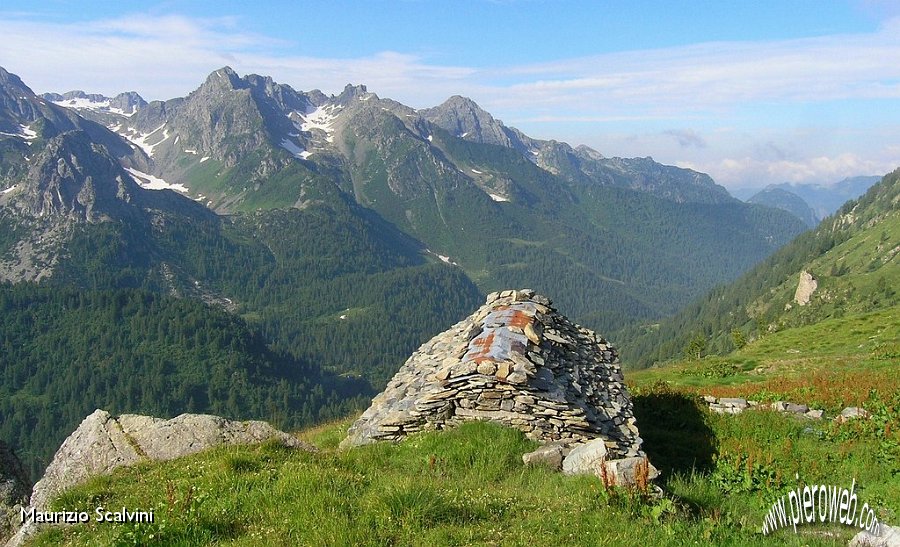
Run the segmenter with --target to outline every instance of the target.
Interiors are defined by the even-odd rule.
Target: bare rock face
[[[610,458],[643,456],[629,393],[625,386],[614,348],[600,336],[571,322],[556,311],[548,299],[529,290],[510,290],[489,295],[486,304],[469,317],[424,344],[411,356],[368,409],[352,426],[341,446],[348,447],[384,440],[398,440],[415,431],[441,429],[472,420],[489,420],[522,430],[530,438],[546,443],[556,442],[568,447],[601,438]]]
[[[108,473],[119,467],[132,465],[143,460],[163,461],[185,456],[218,446],[252,444],[274,439],[288,447],[316,451],[315,447],[260,421],[239,422],[211,415],[183,414],[169,420],[138,415],[111,416],[108,412],[98,409],[84,419],[77,429],[63,442],[41,480],[34,486],[29,505],[39,511],[46,510],[50,501],[68,488],[84,482],[94,476]],[[28,521],[16,534],[6,546],[18,546],[35,534],[40,525]]]
[[[808,272],[804,270],[800,274],[798,285],[795,293],[794,300],[798,305],[803,306],[807,305],[810,301],[812,295],[817,288],[817,280]]]
[[[315,450],[314,447],[272,427],[268,423],[257,421],[240,422],[209,415],[184,414],[168,420],[138,415],[125,415],[115,418],[105,411],[98,409],[86,418],[76,430],[63,442],[41,480],[35,485],[30,505],[41,510],[59,493],[94,476],[107,473],[119,467],[131,465],[145,459],[160,461],[177,458],[218,446],[250,444],[275,439],[290,447]]]
[[[10,447],[0,440],[0,545],[7,541],[19,527],[20,509],[27,505],[31,485],[24,468]]]

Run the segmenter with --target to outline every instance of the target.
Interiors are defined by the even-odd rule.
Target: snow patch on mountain
[[[291,141],[287,139],[283,139],[280,144],[280,146],[289,152],[294,156],[301,159],[306,159],[313,154],[305,150],[301,149],[298,145]]]
[[[316,130],[324,132],[326,136],[326,141],[330,143],[334,141],[334,123],[343,108],[339,105],[331,104],[327,104],[308,112],[293,111],[291,117],[292,121],[297,128],[302,131],[309,132]]]
[[[29,128],[29,127],[24,125],[20,125],[21,135],[27,140],[31,140],[37,137],[37,133]]]
[[[17,185],[14,185],[4,190],[0,191],[0,194],[7,194],[13,191],[17,188]]]
[[[137,135],[123,132],[118,133],[133,144],[141,148],[147,155],[152,157],[154,148],[170,137],[165,123],[148,133],[137,133]],[[161,138],[153,137],[161,130],[163,130],[163,134]]]
[[[73,98],[56,101],[51,101],[55,104],[62,107],[77,110],[84,109],[103,112],[108,112],[128,117],[133,116],[137,111],[126,112],[122,109],[110,106],[110,100],[96,101],[86,97],[80,97],[78,98]]]
[[[426,248],[425,251],[427,253],[437,257],[443,262],[451,265],[458,266],[457,262],[452,261],[450,257],[436,253]]]
[[[493,201],[498,202],[508,202],[511,201],[507,198],[503,196],[489,192],[488,194]]]
[[[0,135],[5,136],[20,138],[29,141],[34,139],[37,137],[37,133],[29,128],[30,127],[23,125],[19,125],[20,131],[19,133],[14,133],[0,132]]]
[[[137,170],[132,168],[125,168],[131,174],[134,179],[142,188],[150,190],[159,190],[168,189],[177,191],[183,193],[188,193],[189,189],[181,183],[171,184],[160,178]]]

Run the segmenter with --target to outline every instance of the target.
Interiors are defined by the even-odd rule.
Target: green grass
[[[336,422],[303,433],[323,449],[317,454],[287,450],[273,444],[219,449],[169,462],[141,465],[93,480],[62,495],[54,507],[92,510],[95,506],[155,509],[154,524],[97,524],[49,530],[38,537],[36,545],[681,545],[685,544],[768,545],[774,541],[759,534],[764,513],[775,499],[799,482],[843,485],[855,478],[860,499],[877,507],[879,518],[895,522],[900,501],[900,484],[895,461],[879,451],[872,432],[846,429],[854,426],[817,426],[810,433],[805,423],[772,413],[749,413],[729,418],[709,414],[691,397],[662,388],[645,388],[636,393],[636,410],[648,453],[665,474],[661,482],[667,493],[661,501],[622,491],[607,492],[595,477],[568,477],[544,468],[525,468],[520,456],[536,446],[519,432],[489,423],[471,423],[454,430],[417,435],[399,444],[380,443],[345,451],[335,450],[350,421]],[[852,531],[837,524],[778,531],[773,540],[784,545],[843,545]]]
[[[719,396],[740,396],[761,399],[785,399],[835,411],[864,402],[872,389],[880,389],[882,393],[900,390],[900,377],[897,373],[900,365],[900,306],[896,305],[883,310],[824,320],[811,325],[787,329],[769,334],[725,356],[710,356],[697,360],[684,360],[656,368],[626,372],[627,380],[634,385],[644,387],[661,381],[672,387],[695,393],[707,393]]]

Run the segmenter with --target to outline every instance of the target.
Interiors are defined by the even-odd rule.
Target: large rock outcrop
[[[347,447],[383,440],[398,440],[415,431],[441,429],[470,420],[491,420],[522,430],[532,439],[569,446],[602,438],[608,450],[609,459],[643,456],[630,396],[625,388],[615,349],[600,336],[571,322],[555,310],[548,299],[528,289],[490,294],[485,305],[469,317],[422,345],[406,362],[368,409],[351,427],[341,446]]]
[[[24,468],[20,461],[9,446],[0,441],[0,546],[19,528],[20,509],[27,505],[31,486]]]
[[[133,465],[142,460],[168,460],[192,454],[218,446],[252,444],[274,439],[289,447],[316,451],[313,446],[260,421],[234,421],[211,415],[184,414],[168,420],[146,416],[129,414],[113,417],[108,412],[98,409],[84,419],[77,429],[60,446],[43,477],[35,486],[30,498],[30,507],[44,512],[52,500],[62,492],[95,476],[108,473],[119,467]],[[11,540],[8,546],[18,546],[37,531],[38,525],[31,522],[25,524]]]
[[[818,285],[817,280],[812,274],[805,270],[800,272],[798,284],[797,288],[795,292],[794,300],[798,305],[803,306],[807,305],[811,300],[812,295],[816,290]]]
[[[177,458],[218,446],[250,444],[275,439],[288,446],[315,450],[312,446],[274,428],[266,422],[254,421],[239,422],[212,415],[184,414],[168,420],[146,416],[125,414],[115,418],[105,411],[98,409],[84,420],[76,430],[61,445],[40,481],[36,484],[31,496],[30,505],[42,510],[59,493],[94,476],[107,473],[119,467],[131,465],[145,459],[161,461]]]

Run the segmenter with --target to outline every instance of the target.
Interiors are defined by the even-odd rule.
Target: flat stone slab
[[[597,439],[587,443],[576,446],[571,451],[565,458],[562,463],[562,467],[563,473],[571,475],[578,474],[597,474],[603,461],[605,460],[608,454],[608,449],[603,439]]]
[[[534,451],[523,455],[522,457],[524,465],[543,465],[555,470],[561,470],[563,459],[568,451],[560,444],[548,444],[538,448]]]

